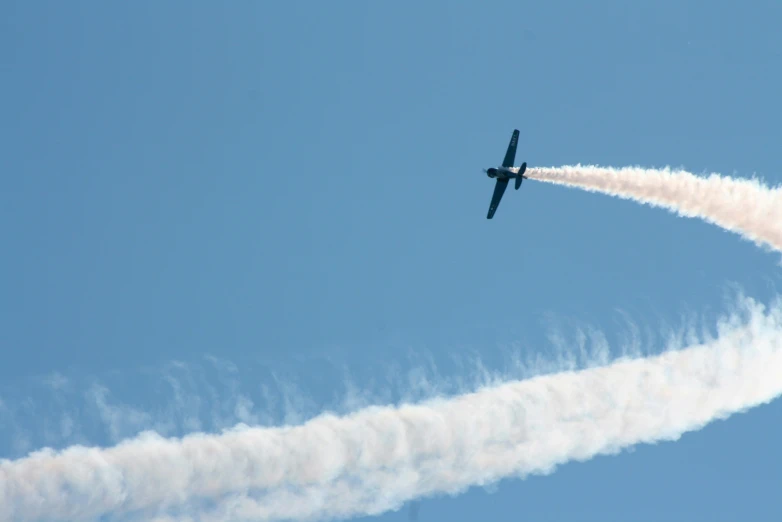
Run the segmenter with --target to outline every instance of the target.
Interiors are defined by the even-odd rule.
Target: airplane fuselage
[[[505,167],[501,166],[494,168],[490,168],[486,170],[487,176],[491,178],[500,179],[510,179],[520,177],[527,178],[524,176],[524,172],[526,169],[526,162],[517,169],[512,171],[510,167]]]
[[[501,179],[508,179],[517,177],[517,173],[508,169],[510,168],[500,166],[496,168],[488,168],[487,173],[488,177],[492,178]]]

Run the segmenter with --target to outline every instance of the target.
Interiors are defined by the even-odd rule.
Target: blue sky
[[[693,171],[781,180],[779,109],[782,5],[777,2],[589,2],[409,2],[279,3],[135,2],[131,4],[11,2],[0,17],[2,186],[0,193],[0,350],[0,456],[15,457],[44,444],[111,443],[99,390],[105,386],[127,434],[175,403],[197,409],[204,430],[248,415],[237,406],[236,395],[252,398],[252,417],[280,422],[288,410],[313,414],[352,391],[388,400],[428,390],[417,370],[424,365],[428,383],[471,377],[476,357],[491,371],[503,371],[512,353],[548,355],[550,331],[588,325],[603,329],[615,347],[627,330],[624,317],[653,332],[695,315],[708,322],[729,308],[732,284],[763,301],[777,293],[779,258],[714,227],[633,203],[532,182],[506,194],[494,220],[485,220],[493,184],[480,169],[500,163],[513,128],[521,129],[517,161],[542,166],[573,164],[680,166]],[[782,405],[773,403],[670,442],[563,467],[551,476],[501,482],[497,489],[423,501],[419,520],[659,520],[778,520],[781,511],[771,498],[781,487]],[[165,377],[174,375],[190,399],[177,399]],[[63,410],[80,430],[47,427],[63,419]],[[380,520],[407,520],[404,510],[375,517]]]

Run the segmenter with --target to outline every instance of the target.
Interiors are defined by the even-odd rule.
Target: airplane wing
[[[519,134],[519,130],[517,129],[513,131],[506,153],[505,157],[502,164],[503,167],[512,167],[515,160],[517,145]]]
[[[494,191],[487,216],[487,219],[492,219],[493,216],[508,185],[508,179],[497,179]]]

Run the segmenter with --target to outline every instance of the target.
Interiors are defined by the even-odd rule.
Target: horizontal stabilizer
[[[517,191],[520,187],[524,178],[524,176],[523,175],[526,169],[526,162],[524,162],[520,167],[516,178],[515,179],[515,188]]]

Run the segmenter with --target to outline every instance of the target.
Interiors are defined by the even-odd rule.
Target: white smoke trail
[[[737,179],[714,174],[707,177],[695,175],[684,170],[658,169],[646,169],[638,167],[613,168],[607,167],[574,165],[576,166],[529,168],[525,173],[529,178],[601,193],[663,208],[685,217],[697,217],[743,236],[761,246],[769,246],[779,251],[782,247],[782,188],[768,188],[757,179]]]
[[[635,444],[669,440],[721,418],[773,400],[782,392],[782,301],[767,309],[747,298],[738,312],[718,324],[718,338],[685,348],[675,344],[667,353],[649,358],[617,361],[607,366],[506,383],[456,397],[397,407],[369,407],[342,417],[325,413],[299,426],[268,428],[241,427],[219,435],[194,434],[180,439],[166,439],[149,433],[107,449],[74,447],[58,452],[45,450],[17,460],[0,460],[0,520],[89,519],[111,514],[161,520],[250,520],[328,518],[381,513],[414,498],[437,493],[455,494],[472,485],[489,484],[505,477],[551,472],[559,464],[621,450]],[[782,220],[777,219],[779,194],[754,182],[744,182],[717,177],[703,179],[683,172],[598,169],[594,167],[568,167],[564,169],[529,169],[530,177],[574,185],[664,206],[682,214],[700,217],[780,249]]]

